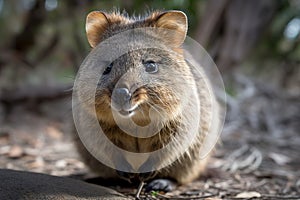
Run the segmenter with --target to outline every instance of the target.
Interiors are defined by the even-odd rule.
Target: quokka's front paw
[[[145,190],[146,192],[155,191],[159,191],[168,192],[174,190],[176,186],[175,182],[172,181],[168,179],[156,179],[150,182],[150,183],[146,185]]]

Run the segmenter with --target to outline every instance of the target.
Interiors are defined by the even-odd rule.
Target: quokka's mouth
[[[120,110],[119,113],[122,117],[128,118],[132,117],[135,113],[134,111],[130,111]]]
[[[129,109],[125,109],[123,108],[120,110],[118,112],[119,115],[125,118],[129,118],[133,116],[136,112],[135,111],[138,106],[139,105],[135,105]]]

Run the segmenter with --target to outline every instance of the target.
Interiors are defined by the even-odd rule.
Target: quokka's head
[[[95,53],[91,58],[90,63],[94,64],[93,70],[101,70],[102,74],[98,82],[95,97],[95,104],[98,120],[108,123],[115,123],[113,112],[118,114],[116,115],[124,120],[131,119],[138,124],[147,124],[149,120],[155,118],[161,120],[171,120],[176,118],[182,111],[182,99],[186,98],[186,94],[193,83],[192,75],[183,55],[183,51],[181,47],[186,37],[187,29],[187,19],[185,14],[180,11],[154,12],[144,18],[138,17],[132,18],[116,13],[107,13],[98,11],[94,11],[87,16],[86,25],[87,38],[94,51],[99,50],[98,52],[106,52],[105,56]],[[121,49],[125,49],[124,53]]]

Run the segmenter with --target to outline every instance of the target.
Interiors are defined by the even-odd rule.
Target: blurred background
[[[91,49],[88,44],[85,33],[85,17],[92,10],[110,11],[114,9],[124,10],[130,15],[142,15],[153,10],[169,10],[176,9],[184,11],[189,18],[189,28],[188,35],[205,47],[216,63],[223,77],[227,95],[227,114],[222,139],[223,143],[218,149],[211,166],[232,173],[245,173],[252,180],[254,172],[268,173],[271,177],[281,177],[280,181],[275,181],[263,191],[268,192],[293,194],[299,192],[300,163],[299,159],[300,125],[300,1],[296,0],[221,0],[164,0],[158,1],[142,0],[113,0],[107,1],[89,0],[0,0],[0,168],[6,168],[28,170],[58,175],[85,174],[89,173],[83,163],[79,161],[72,145],[72,134],[71,89],[78,68]]]

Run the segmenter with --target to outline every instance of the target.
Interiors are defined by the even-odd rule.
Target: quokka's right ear
[[[89,13],[86,19],[86,28],[87,38],[90,45],[93,48],[98,44],[100,43],[102,34],[107,28],[109,24],[109,23],[108,19],[105,13],[100,11],[94,11]]]

